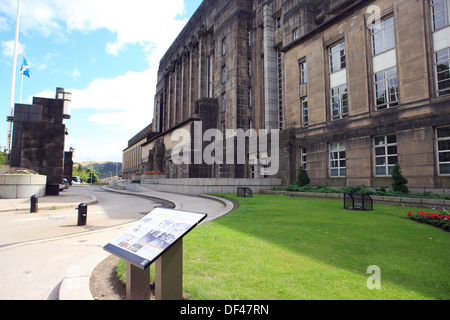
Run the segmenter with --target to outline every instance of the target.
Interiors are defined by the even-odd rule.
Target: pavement
[[[208,213],[207,218],[201,223],[206,223],[216,219],[232,211],[234,207],[232,203],[225,199],[207,195],[202,195],[197,197],[193,196],[157,191],[145,186],[141,186],[138,191],[119,190],[105,186],[101,188],[107,191],[147,198],[163,200],[172,203],[175,209],[186,211]],[[103,250],[99,250],[94,254],[90,254],[76,265],[71,266],[65,277],[62,281],[59,290],[59,300],[94,300],[90,291],[89,284],[90,277],[95,267],[111,254]],[[63,208],[76,208],[80,203],[93,204],[98,203],[98,199],[84,188],[72,187],[70,193],[61,192],[59,196],[49,196],[38,198],[38,204],[39,210],[55,210]],[[11,211],[30,211],[30,199],[0,199],[0,212]],[[101,237],[105,237],[105,230],[85,232],[87,234],[98,234],[102,233]],[[74,235],[69,235],[56,238],[52,240],[62,240],[71,238]],[[117,233],[117,227],[111,227],[112,232]],[[121,227],[124,232],[128,226],[123,224]],[[135,222],[129,224],[130,226]]]

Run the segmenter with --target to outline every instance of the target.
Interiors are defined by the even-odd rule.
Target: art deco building
[[[450,0],[418,0],[412,4],[410,0],[323,0],[225,1],[205,0],[161,60],[152,128],[153,135],[139,143],[141,169],[163,171],[172,178],[207,177],[253,178],[265,173],[251,161],[253,155],[247,151],[247,163],[238,165],[218,164],[175,164],[169,159],[175,145],[171,138],[176,129],[184,128],[193,134],[200,129],[195,123],[202,122],[202,134],[207,128],[228,129],[280,129],[279,153],[280,167],[277,175],[286,184],[294,182],[298,166],[305,165],[313,185],[344,186],[362,184],[369,187],[390,186],[392,167],[399,162],[411,188],[450,188]]]

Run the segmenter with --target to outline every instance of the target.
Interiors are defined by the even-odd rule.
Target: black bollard
[[[86,225],[87,217],[87,205],[86,203],[82,203],[75,209],[78,210],[78,226],[84,226]]]
[[[39,211],[38,206],[38,197],[35,195],[33,195],[30,200],[30,213],[37,213]]]

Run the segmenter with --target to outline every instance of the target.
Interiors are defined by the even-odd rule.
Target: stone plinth
[[[47,177],[42,175],[24,175],[4,174],[0,174],[0,198],[5,199],[12,199],[29,198],[34,195],[37,195],[38,197],[42,197],[46,195],[46,189]]]

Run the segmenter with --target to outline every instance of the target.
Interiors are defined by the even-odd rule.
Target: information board
[[[131,263],[142,270],[146,269],[177,241],[188,233],[207,217],[207,214],[190,212],[164,208],[156,208],[142,219],[131,227],[125,232],[109,243],[103,249]]]

